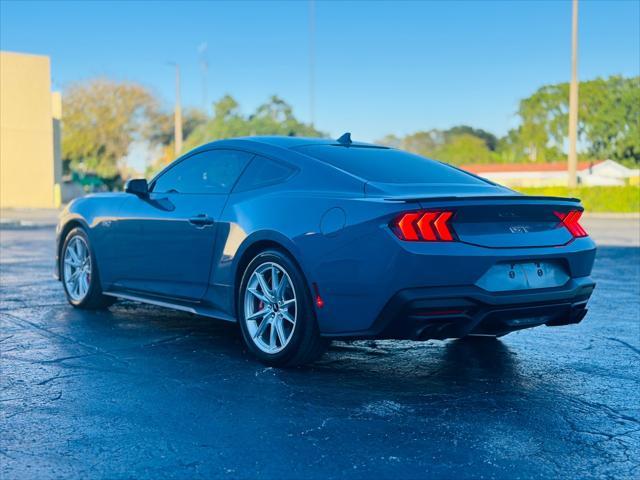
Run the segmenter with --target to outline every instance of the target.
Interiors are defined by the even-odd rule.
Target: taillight
[[[571,233],[574,238],[586,237],[588,235],[584,228],[579,224],[579,220],[582,214],[582,210],[572,210],[568,212],[554,212],[555,215],[561,220],[561,224]]]
[[[400,240],[413,241],[455,241],[455,234],[449,223],[455,212],[450,211],[415,211],[401,214],[396,217],[390,224],[392,230]]]

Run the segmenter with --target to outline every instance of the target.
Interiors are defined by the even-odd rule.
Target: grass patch
[[[556,187],[516,188],[516,190],[529,195],[539,195],[569,197],[575,197],[580,199],[584,207],[587,212],[610,212],[621,213],[640,212],[640,186],[635,186],[593,187],[581,187],[574,189],[570,189],[566,187]]]

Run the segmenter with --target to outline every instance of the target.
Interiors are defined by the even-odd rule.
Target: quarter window
[[[294,168],[279,162],[273,161],[262,156],[256,155],[251,162],[242,175],[233,192],[242,192],[285,181],[289,177],[295,172]]]
[[[197,153],[181,161],[162,174],[156,181],[153,188],[153,192],[160,193],[209,194],[225,194],[230,192],[239,176],[251,158],[252,154],[234,150],[211,150]]]

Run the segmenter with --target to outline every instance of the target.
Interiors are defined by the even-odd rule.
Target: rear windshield
[[[309,155],[371,182],[377,182],[403,184],[418,183],[471,184],[485,184],[489,183],[472,175],[444,164],[402,151],[393,149],[369,147],[348,147],[332,145],[309,145],[298,148],[298,150]]]

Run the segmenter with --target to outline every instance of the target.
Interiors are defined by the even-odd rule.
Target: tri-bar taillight
[[[449,222],[455,213],[452,211],[444,210],[415,211],[403,213],[397,216],[390,224],[392,230],[398,238],[405,241],[448,242],[457,240],[455,234]]]
[[[571,233],[574,238],[586,237],[588,235],[584,228],[579,224],[579,220],[582,214],[582,210],[571,210],[567,212],[559,212],[555,211],[554,214],[561,220],[561,224]]]

